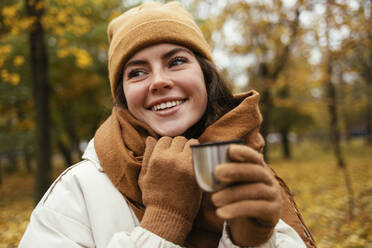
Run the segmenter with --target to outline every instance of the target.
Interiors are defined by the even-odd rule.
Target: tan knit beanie
[[[110,43],[108,58],[108,64],[110,82],[112,95],[114,96],[115,87],[120,78],[124,65],[130,57],[139,50],[150,45],[158,43],[175,43],[186,47],[204,56],[208,59],[213,62],[211,51],[201,31],[194,21],[192,17],[179,2],[170,2],[165,4],[154,2],[148,2],[127,11],[110,22],[108,29],[108,35]]]

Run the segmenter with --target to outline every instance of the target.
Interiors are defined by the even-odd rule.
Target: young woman
[[[21,241],[19,247],[171,247],[302,247],[315,247],[312,237],[303,223],[287,187],[264,162],[261,153],[264,143],[258,131],[262,119],[257,105],[259,97],[255,90],[232,97],[215,68],[209,47],[190,14],[177,1],[166,4],[147,3],[126,12],[111,22],[108,29],[110,43],[109,56],[109,74],[112,93],[115,101],[111,116],[100,127],[84,153],[83,161],[63,172],[50,188],[33,212],[30,223]],[[197,186],[192,168],[192,157],[190,145],[204,142],[221,141],[244,138],[246,145],[231,145],[228,153],[231,163],[220,165],[215,171],[217,179],[230,183],[227,187],[211,194],[204,192]]]

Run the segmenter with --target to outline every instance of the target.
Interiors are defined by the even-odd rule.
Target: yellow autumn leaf
[[[49,16],[50,15],[46,16],[43,16],[42,21],[43,26],[47,29],[54,28],[55,28],[57,24],[56,22],[56,18],[53,16]]]
[[[96,5],[100,5],[102,2],[102,0],[93,0],[93,3]]]
[[[15,36],[19,35],[20,31],[18,27],[17,26],[13,26],[15,27],[11,29],[11,34]]]
[[[56,15],[59,11],[59,9],[55,7],[48,7],[48,10],[49,14],[54,15]]]
[[[65,23],[68,21],[68,17],[66,13],[63,11],[62,11],[58,13],[57,18],[58,22]]]
[[[68,6],[64,8],[63,7],[63,11],[67,14],[65,15],[72,15],[76,14],[76,8],[72,6]]]
[[[74,0],[74,4],[79,7],[80,6],[82,6],[85,2],[85,0]]]
[[[74,54],[76,58],[76,62],[77,66],[84,69],[85,68],[86,68],[92,64],[92,59],[90,55],[86,50],[82,49],[76,49],[74,52]]]
[[[2,69],[0,74],[1,74],[2,81],[7,82],[9,81],[10,76],[8,70],[4,69]]]
[[[12,85],[18,85],[20,81],[20,75],[15,73],[11,74],[10,73],[10,77],[9,80]]]
[[[64,29],[60,26],[57,26],[56,28],[55,26],[54,33],[59,36],[63,34],[64,33]]]
[[[60,58],[64,58],[70,54],[70,50],[68,49],[60,49],[57,53],[58,57]]]
[[[13,5],[9,6],[3,7],[2,11],[2,15],[6,18],[11,18],[16,16],[18,8],[17,5]]]
[[[35,20],[35,18],[33,17],[27,17],[29,18],[24,18],[20,20],[19,24],[20,28],[25,29],[23,30],[30,28],[34,22]]]
[[[73,24],[79,26],[85,25],[89,25],[89,23],[88,19],[81,16],[74,16],[73,19]]]
[[[0,55],[0,68],[4,65],[6,58],[5,57],[1,57]]]
[[[22,66],[24,64],[25,60],[26,59],[22,56],[16,56],[13,61],[13,64],[17,67]]]
[[[12,50],[12,46],[10,45],[3,45],[5,46],[0,46],[0,55],[5,56],[9,54],[9,52],[10,54]]]
[[[45,8],[45,2],[44,1],[40,1],[35,5],[35,9],[38,10],[40,10]]]
[[[77,36],[80,36],[84,34],[90,30],[91,26],[88,19],[80,16],[75,16],[72,21],[70,25],[65,29],[70,30]]]
[[[87,7],[87,8],[83,10],[83,13],[86,15],[90,15],[92,12],[91,8],[89,7]]]

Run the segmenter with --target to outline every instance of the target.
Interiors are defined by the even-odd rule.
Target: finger
[[[142,169],[144,173],[145,172],[148,162],[156,144],[156,139],[150,136],[148,137],[147,138],[145,144],[145,150],[143,158],[142,166],[141,171]]]
[[[255,183],[251,184],[247,184],[233,185],[223,189],[217,192],[212,195],[212,201],[216,207],[220,207],[236,202],[247,200],[262,200],[271,201],[275,200],[278,196],[279,192],[277,191],[275,187],[271,187],[261,183]]]
[[[273,184],[273,176],[265,168],[261,166],[256,164],[240,163],[228,163],[226,164],[222,164],[216,167],[215,172],[215,177],[222,182],[230,183],[239,182],[260,182],[266,184],[270,186]]]
[[[151,148],[149,149],[153,149],[153,147],[154,147],[156,143],[156,139],[151,136],[148,136],[145,143],[146,145],[146,146],[145,150]]]
[[[188,140],[184,148],[183,152],[187,155],[193,156],[192,155],[192,151],[191,147],[192,145],[196,145],[200,143],[199,142],[197,139],[192,139]]]
[[[161,137],[158,141],[154,149],[157,149],[155,150],[160,151],[168,149],[170,147],[172,140],[172,138],[167,136],[163,136],[165,137]]]
[[[263,164],[263,155],[250,147],[244,145],[238,144],[232,144],[229,146],[228,153],[228,157],[231,161],[242,162],[248,162],[260,164]]]
[[[187,141],[187,139],[185,137],[181,136],[177,136],[172,139],[171,148],[170,147],[171,151],[169,152],[173,152],[177,153],[182,152],[184,148]]]
[[[261,220],[265,222],[269,222],[277,217],[280,212],[280,205],[276,202],[269,202],[261,200],[253,201],[248,200],[244,201],[237,202],[221,207],[216,210],[216,213],[220,218],[229,220],[230,219],[241,217],[256,218]]]

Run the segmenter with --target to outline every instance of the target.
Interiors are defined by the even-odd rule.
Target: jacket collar
[[[94,147],[94,138],[92,138],[89,142],[86,148],[82,157],[82,159],[91,161],[96,167],[100,172],[104,172],[104,170],[101,165],[100,163]]]

